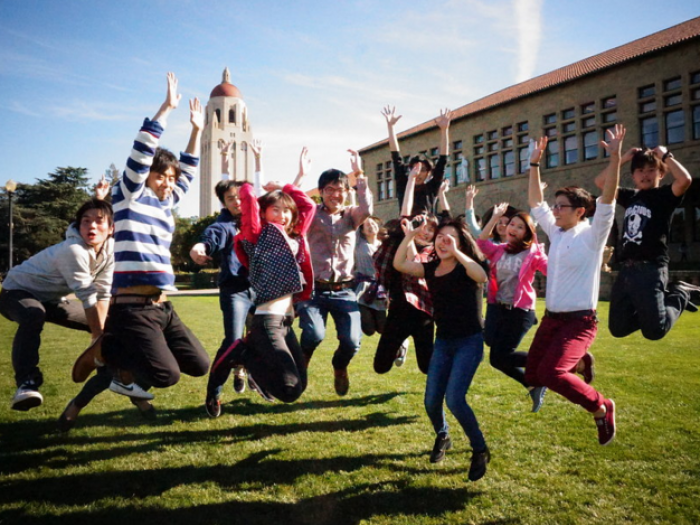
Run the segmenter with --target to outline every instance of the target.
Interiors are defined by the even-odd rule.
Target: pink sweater
[[[514,295],[513,306],[524,309],[535,309],[536,293],[532,285],[537,270],[546,275],[547,269],[547,256],[544,249],[544,245],[537,243],[536,238],[531,246],[519,272],[519,278]],[[503,255],[507,246],[506,243],[497,244],[489,240],[476,239],[477,244],[489,261],[491,270],[489,278],[488,293],[488,303],[495,303],[498,289],[498,282],[496,272],[496,264]]]

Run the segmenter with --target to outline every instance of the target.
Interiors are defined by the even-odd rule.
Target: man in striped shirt
[[[174,226],[173,208],[189,189],[197,170],[203,117],[200,101],[196,98],[190,101],[191,136],[185,152],[181,154],[179,162],[171,152],[157,146],[171,111],[177,107],[181,97],[177,92],[177,78],[169,72],[167,98],[152,120],[146,119],[135,141],[123,175],[113,190],[115,233],[115,265],[111,303],[105,327],[105,336],[102,346],[103,356],[110,364],[133,373],[138,384],[145,388],[153,387],[166,388],[178,382],[181,372],[193,376],[203,376],[208,372],[209,358],[201,343],[179,318],[165,295],[166,291],[175,290],[170,250]],[[131,385],[116,383],[117,388],[129,389]]]

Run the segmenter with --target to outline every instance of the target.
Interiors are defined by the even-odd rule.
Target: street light
[[[17,183],[11,179],[6,182],[5,188],[8,194],[9,220],[9,245],[8,253],[9,257],[8,264],[8,270],[13,268],[13,218],[12,197],[17,187]]]

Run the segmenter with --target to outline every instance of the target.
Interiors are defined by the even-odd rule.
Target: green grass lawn
[[[607,303],[601,303],[601,330],[592,350],[597,359],[596,388],[617,402],[618,438],[609,446],[600,448],[591,415],[550,392],[540,413],[531,415],[529,398],[523,388],[482,362],[469,395],[493,454],[485,479],[470,484],[466,477],[471,452],[463,432],[448,414],[455,446],[443,463],[434,466],[427,461],[434,437],[422,405],[425,377],[418,372],[412,350],[405,366],[380,377],[371,368],[377,337],[364,338],[362,349],[350,367],[351,391],[344,399],[334,395],[330,358],[336,342],[331,337],[318,349],[310,367],[309,388],[298,403],[269,405],[253,393],[235,394],[230,386],[225,390],[222,418],[209,420],[203,407],[206,378],[185,378],[173,388],[156,391],[157,421],[145,422],[125,398],[106,391],[83,411],[77,425],[67,436],[55,433],[55,421],[78,387],[70,381],[71,363],[88,342],[88,335],[47,324],[43,337],[44,405],[25,414],[8,409],[15,388],[9,352],[16,325],[0,319],[0,523],[121,524],[354,524],[365,523],[435,524],[700,523],[700,314],[686,314],[665,341],[649,342],[637,335],[614,341],[607,329]],[[181,297],[173,300],[179,313],[213,355],[223,335],[217,297]],[[526,349],[535,330],[522,345]]]

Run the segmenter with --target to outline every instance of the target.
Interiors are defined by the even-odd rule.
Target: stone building
[[[456,109],[450,130],[450,153],[446,176],[451,179],[452,189],[448,195],[454,214],[463,213],[466,184],[474,183],[480,190],[475,203],[476,215],[482,215],[493,203],[507,201],[518,208],[527,209],[528,140],[546,134],[549,138],[548,152],[543,160],[542,179],[549,184],[545,196],[553,199],[551,190],[566,185],[580,185],[595,194],[594,178],[607,164],[603,148],[598,145],[608,127],[620,122],[628,128],[624,147],[666,145],[694,177],[700,177],[700,21],[699,17],[510,87]],[[370,185],[374,192],[376,213],[384,219],[397,217],[399,208],[396,198],[388,140],[366,146],[360,152]],[[670,242],[672,260],[679,260],[681,241],[690,248],[689,260],[700,260],[700,184],[694,183],[674,218]],[[438,159],[439,129],[430,121],[398,133],[401,153],[406,159],[419,153]],[[628,165],[622,169],[622,185],[632,186]]]
[[[254,176],[254,156],[248,149],[248,144],[254,139],[248,117],[248,111],[240,90],[230,82],[230,73],[226,67],[222,76],[222,82],[212,90],[205,111],[205,127],[202,134],[200,177],[200,197],[199,216],[204,217],[217,212],[221,206],[214,192],[217,181],[229,179],[244,181],[252,181]]]

